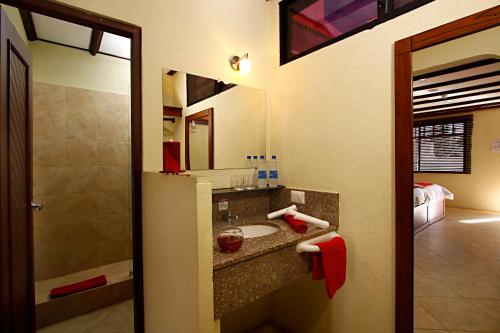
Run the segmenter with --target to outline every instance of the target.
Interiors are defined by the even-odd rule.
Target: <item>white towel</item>
[[[315,218],[305,214],[292,210],[288,210],[286,214],[293,215],[295,219],[304,221],[305,222],[309,224],[311,224],[320,228],[327,228],[330,226],[329,222]]]
[[[292,205],[292,206],[276,211],[268,214],[267,217],[270,220],[280,217],[285,214],[286,214],[288,210],[292,211],[296,211],[297,209],[296,205]]]

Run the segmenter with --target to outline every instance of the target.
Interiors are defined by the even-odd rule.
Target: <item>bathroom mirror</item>
[[[181,170],[189,170],[247,168],[246,155],[264,155],[265,147],[265,90],[223,82],[219,80],[163,68],[162,74],[163,80],[163,142],[176,141],[180,143],[176,149],[180,149],[179,155]]]

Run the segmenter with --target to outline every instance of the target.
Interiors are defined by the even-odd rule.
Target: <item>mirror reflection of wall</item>
[[[259,155],[264,154],[265,146],[265,91],[258,89],[232,84],[227,84],[221,81],[167,69],[163,69],[163,116],[164,141],[180,141],[180,152],[181,170],[192,170],[246,168],[246,155]],[[195,116],[205,114],[208,118],[208,110],[211,110],[210,120]],[[193,121],[185,122],[188,118]]]

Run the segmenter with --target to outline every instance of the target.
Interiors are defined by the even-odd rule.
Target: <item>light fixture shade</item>
[[[239,70],[241,75],[247,75],[250,73],[252,65],[251,61],[247,58],[249,57],[244,57],[240,59],[239,66]]]

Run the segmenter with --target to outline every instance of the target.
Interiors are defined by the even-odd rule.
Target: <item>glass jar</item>
[[[217,241],[221,252],[230,253],[238,251],[242,245],[244,238],[243,233],[241,229],[236,227],[227,227],[221,230],[220,230],[217,236]]]

